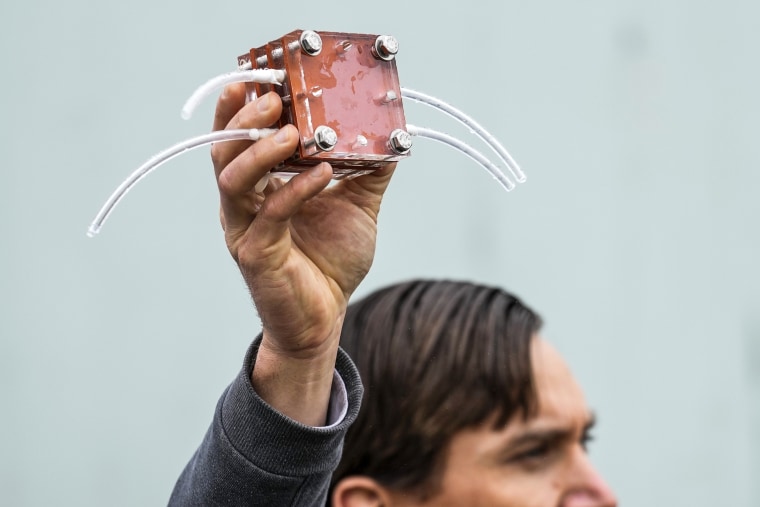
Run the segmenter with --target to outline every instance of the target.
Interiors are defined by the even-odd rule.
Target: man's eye
[[[518,454],[514,458],[514,460],[524,462],[539,461],[545,459],[549,454],[551,449],[548,444],[541,444],[530,448]]]
[[[580,442],[581,445],[584,450],[584,451],[588,452],[588,447],[590,443],[594,441],[594,436],[593,434],[589,432],[585,432],[582,436]]]

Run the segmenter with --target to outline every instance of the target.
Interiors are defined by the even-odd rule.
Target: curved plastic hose
[[[407,124],[407,131],[410,135],[422,137],[437,141],[447,145],[463,153],[478,163],[497,180],[498,183],[508,192],[514,189],[515,185],[502,171],[482,154],[464,142],[445,133],[431,129]]]
[[[233,83],[244,82],[248,82],[267,83],[281,85],[285,78],[285,71],[277,69],[253,69],[255,70],[234,71],[214,77],[196,89],[184,105],[181,112],[181,117],[186,120],[190,118],[197,107],[202,101],[207,96],[217,89]]]
[[[90,238],[99,233],[103,225],[115,207],[128,192],[143,178],[169,160],[185,152],[199,147],[217,142],[221,142],[237,140],[251,140],[256,141],[273,134],[276,129],[238,129],[217,131],[199,136],[180,142],[153,156],[137,169],[125,180],[119,186],[111,195],[102,207],[88,229],[87,234]]]
[[[402,96],[437,109],[454,118],[467,127],[494,151],[504,163],[518,182],[525,182],[526,176],[511,156],[495,137],[468,115],[447,103],[441,100],[421,92],[401,87]]]

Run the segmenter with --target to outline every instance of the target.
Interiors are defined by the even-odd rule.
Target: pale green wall
[[[472,114],[500,138],[524,167],[530,182],[507,195],[472,162],[438,145],[418,140],[411,159],[401,165],[382,212],[377,261],[360,292],[413,276],[467,278],[506,286],[533,304],[547,319],[546,335],[567,355],[601,420],[592,456],[627,506],[753,507],[760,504],[760,294],[758,219],[760,215],[760,70],[760,4],[751,1],[693,2],[682,0],[545,2],[389,2],[385,12],[374,2],[274,2],[106,2],[31,0],[0,5],[2,81],[0,111],[0,505],[160,505],[207,428],[218,395],[239,368],[246,345],[259,329],[245,289],[225,249],[218,226],[215,190],[206,150],[186,155],[157,172],[128,196],[97,239],[86,239],[84,230],[110,191],[138,164],[170,143],[207,130],[214,105],[210,100],[189,124],[179,120],[180,105],[198,83],[232,68],[236,55],[296,28],[395,34],[402,46],[398,59],[402,85],[440,96]],[[448,119],[414,104],[406,104],[408,122],[467,136]]]

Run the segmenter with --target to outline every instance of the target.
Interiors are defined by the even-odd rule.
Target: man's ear
[[[355,475],[346,477],[340,480],[333,489],[332,500],[332,507],[391,507],[390,499],[387,490],[381,485],[374,480],[366,476]]]

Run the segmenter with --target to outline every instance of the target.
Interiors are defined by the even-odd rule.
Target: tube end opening
[[[87,237],[92,238],[96,236],[100,231],[100,227],[94,224],[92,224],[88,227],[87,234],[86,232]]]

